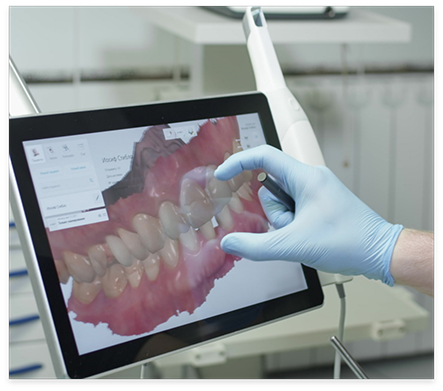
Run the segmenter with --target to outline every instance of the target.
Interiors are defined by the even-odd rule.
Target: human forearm
[[[417,290],[430,296],[434,296],[434,234],[430,232],[426,232],[409,229],[404,229],[401,233],[398,239],[391,259],[390,272],[396,284],[410,286]]]

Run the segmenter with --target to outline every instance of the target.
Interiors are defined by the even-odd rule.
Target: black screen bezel
[[[159,333],[83,355],[79,355],[77,349],[43,222],[22,143],[25,141],[154,125],[252,113],[258,113],[267,143],[277,148],[281,148],[266,96],[260,93],[245,94],[176,102],[156,103],[144,105],[56,114],[11,118],[9,137],[10,157],[36,256],[58,341],[68,376],[72,378],[85,378],[207,341],[316,307],[323,305],[323,294],[316,270],[303,266],[308,289],[299,292]]]

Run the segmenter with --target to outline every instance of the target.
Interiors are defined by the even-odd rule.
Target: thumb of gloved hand
[[[296,261],[322,271],[347,275],[364,275],[369,278],[381,280],[389,285],[393,285],[393,279],[389,272],[390,261],[396,241],[403,227],[388,223],[347,189],[329,169],[321,166],[315,167],[308,166],[269,146],[263,146],[232,155],[215,173],[221,180],[236,175],[243,169],[262,168],[276,178],[282,188],[296,201],[296,214],[291,213],[273,196],[267,191],[261,189],[259,195],[264,211],[275,230],[264,234],[234,233],[226,236],[221,243],[223,250],[252,260],[281,260]]]

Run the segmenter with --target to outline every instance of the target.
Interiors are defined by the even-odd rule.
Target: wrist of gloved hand
[[[226,180],[238,174],[244,169],[253,169],[262,168],[274,177],[283,189],[295,200],[296,206],[295,214],[287,210],[267,189],[260,188],[259,195],[264,211],[275,230],[263,234],[235,233],[228,235],[222,240],[221,245],[224,251],[253,260],[278,260],[297,261],[321,271],[349,275],[364,275],[369,278],[380,280],[389,285],[393,285],[393,279],[389,272],[390,262],[395,244],[403,227],[399,225],[393,225],[387,222],[372,210],[347,189],[327,167],[310,167],[269,146],[261,146],[232,156],[216,170],[215,175],[219,180]]]

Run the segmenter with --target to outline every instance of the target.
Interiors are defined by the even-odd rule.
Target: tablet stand
[[[148,362],[141,365],[140,379],[160,379],[161,377],[157,369],[153,363],[154,362]]]
[[[345,362],[354,373],[359,379],[368,379],[368,377],[359,364],[355,360],[347,350],[339,339],[335,335],[329,340],[333,346],[340,355]]]
[[[9,114],[11,117],[14,116],[34,114],[40,113],[40,110],[37,105],[20,74],[17,69],[11,57],[9,57],[9,83],[10,87],[9,92]]]

